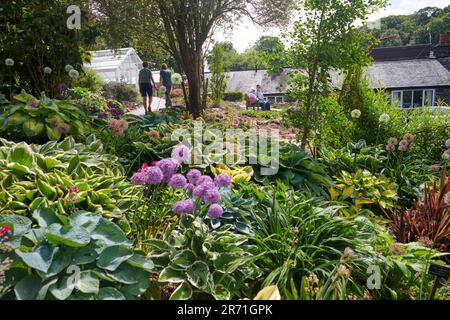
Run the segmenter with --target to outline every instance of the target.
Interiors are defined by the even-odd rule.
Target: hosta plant
[[[74,101],[68,100],[54,100],[44,97],[39,100],[32,96],[22,92],[22,94],[14,97],[15,104],[3,106],[0,115],[0,133],[2,136],[15,141],[22,141],[45,142],[51,140],[59,140],[64,137],[71,135],[79,139],[81,139],[88,134],[91,128],[91,121],[84,111],[77,106]]]
[[[33,214],[33,220],[23,216],[0,214],[0,226],[6,226],[12,230],[9,236],[13,251],[1,255],[2,260],[6,254],[14,261],[6,273],[6,280],[2,286],[9,288],[10,292],[6,297],[22,300],[67,299],[86,299],[113,300],[136,299],[146,291],[149,284],[149,276],[153,268],[152,261],[132,249],[132,245],[118,226],[97,214],[80,211],[68,217],[47,209],[38,209]]]
[[[75,209],[81,209],[96,212],[110,218],[115,218],[123,221],[124,213],[132,207],[134,198],[139,194],[139,190],[126,181],[123,168],[116,164],[116,158],[102,153],[102,143],[91,136],[85,145],[75,143],[72,138],[67,138],[62,143],[51,142],[43,146],[29,145],[23,142],[17,144],[4,140],[0,140],[0,213],[30,215],[39,207],[46,207],[57,208],[60,213],[68,214]]]
[[[186,215],[181,218],[179,225],[173,230],[168,230],[162,240],[153,239],[148,241],[152,248],[149,257],[154,262],[155,270],[159,272],[158,281],[164,284],[176,284],[177,286],[170,298],[174,300],[209,298],[226,300],[252,296],[254,292],[252,285],[256,283],[260,275],[260,271],[254,263],[247,261],[235,266],[233,262],[237,259],[252,259],[255,248],[247,243],[248,237],[230,232],[227,227],[219,231],[209,232],[207,227],[202,220],[191,215]]]

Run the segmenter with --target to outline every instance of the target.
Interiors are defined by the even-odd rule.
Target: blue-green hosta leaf
[[[114,271],[107,271],[107,276],[118,282],[125,284],[134,284],[138,282],[142,279],[147,277],[149,273],[145,271],[137,268],[125,263],[126,264],[122,264]]]
[[[72,254],[77,251],[71,248],[67,247],[59,247],[55,249],[55,250],[52,263],[46,275],[46,277],[51,277],[58,274],[67,268],[71,265],[71,260]]]
[[[172,265],[180,267],[185,269],[192,265],[197,259],[193,251],[189,250],[184,250],[178,254],[174,257],[172,259]]]
[[[118,290],[112,287],[107,287],[99,289],[98,298],[100,300],[126,300],[125,296]]]
[[[18,282],[14,288],[15,295],[18,300],[34,300],[37,298],[38,294],[42,287],[41,279],[36,275],[30,275],[23,278],[23,279]]]
[[[32,150],[29,145],[24,142],[21,142],[12,147],[8,155],[7,160],[12,163],[16,163],[20,164],[29,168],[32,168],[34,164],[34,156],[33,158],[34,153]]]
[[[71,247],[83,247],[89,244],[91,239],[89,233],[86,229],[79,227],[65,226],[55,223],[48,227],[46,234],[47,238],[51,241],[57,243],[61,243]]]
[[[142,255],[136,254],[134,254],[127,262],[131,265],[138,268],[142,269],[149,272],[152,272],[154,268],[154,265],[152,261],[148,258]]]
[[[126,261],[133,256],[133,252],[131,248],[123,245],[117,245],[115,246],[107,247],[100,254],[97,262],[97,266],[106,270],[113,271],[117,269],[119,265]]]
[[[87,230],[87,231],[91,233],[97,226],[101,218],[102,217],[97,214],[83,211],[78,211],[70,215],[69,220],[71,225],[74,226],[81,227]]]
[[[98,240],[102,242],[106,245],[109,246],[121,244],[128,244],[130,243],[127,239],[122,230],[114,223],[103,218],[100,219],[94,230],[92,231],[91,235],[92,239]]]
[[[208,284],[208,281],[209,269],[207,264],[201,261],[197,261],[191,266],[186,270],[187,279],[192,285],[200,289],[206,288]]]
[[[61,223],[61,222],[56,215],[53,210],[46,208],[38,208],[38,209],[34,211],[32,215],[33,217],[38,223],[40,227],[47,227],[55,223]]]
[[[170,300],[189,300],[192,296],[192,289],[190,285],[186,282],[183,282],[182,284],[178,286],[178,287],[172,294],[170,298]]]
[[[72,293],[74,289],[74,284],[73,277],[65,276],[57,283],[53,284],[49,289],[50,292],[56,299],[61,300],[66,300]]]
[[[18,256],[23,260],[25,264],[32,268],[46,273],[50,267],[53,259],[54,249],[49,243],[45,242],[39,246],[32,252],[23,252],[19,250],[15,251]]]
[[[98,256],[98,253],[97,253],[93,244],[88,245],[88,246],[75,250],[72,255],[72,259],[71,264],[76,265],[82,265],[89,264],[97,260]]]
[[[74,274],[73,278],[75,281],[75,288],[79,290],[84,293],[91,293],[98,294],[99,288],[99,279],[90,271],[81,271],[78,275]]]

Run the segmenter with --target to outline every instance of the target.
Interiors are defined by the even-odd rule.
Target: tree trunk
[[[188,60],[185,66],[186,75],[189,83],[189,111],[191,112],[195,119],[201,116],[202,111],[202,93],[201,95],[203,84],[201,74],[201,52],[199,53],[192,53],[191,56],[193,58]]]

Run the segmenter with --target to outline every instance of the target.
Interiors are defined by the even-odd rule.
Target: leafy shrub
[[[69,217],[60,215],[49,209],[38,209],[33,214],[33,221],[24,216],[0,214],[0,226],[6,225],[13,230],[10,240],[14,253],[10,255],[14,262],[6,273],[6,280],[3,286],[12,288],[11,297],[21,300],[33,300],[56,299],[60,300],[73,299],[80,300],[84,299],[115,300],[136,299],[145,292],[149,284],[149,273],[154,268],[151,260],[133,250],[132,245],[118,226],[96,214],[81,211],[73,214]]]
[[[450,191],[450,176],[446,178],[446,168],[443,169],[439,187],[436,180],[434,181],[432,189],[425,187],[423,200],[419,198],[412,208],[407,210],[403,213],[399,214],[394,212],[390,216],[393,221],[392,228],[398,241],[407,243],[410,242],[421,241],[426,244],[443,252],[450,252],[450,218],[449,201],[447,196]]]
[[[259,111],[249,110],[245,110],[239,112],[240,115],[259,119],[264,119],[269,120],[282,117],[284,115],[284,111],[278,111],[280,112],[272,111]]]
[[[228,91],[230,92],[225,92],[223,97],[224,101],[239,102],[244,100],[244,93],[239,91]]]
[[[78,104],[85,110],[86,110],[88,114],[95,115],[99,113],[104,112],[108,109],[108,100],[106,99],[100,94],[85,88],[81,87],[76,87],[68,91],[71,99],[76,99]]]
[[[111,99],[119,101],[123,101],[136,102],[138,101],[139,93],[134,86],[122,83],[116,83],[112,82],[104,85],[103,88],[103,94],[107,99]]]
[[[387,178],[383,176],[377,177],[367,170],[359,170],[353,174],[343,171],[340,176],[336,178],[336,183],[335,188],[340,191],[351,189],[351,197],[357,206],[362,205],[375,205],[374,210],[378,206],[384,209],[391,209],[396,206],[398,198],[398,185],[392,182]],[[332,187],[331,191],[332,195],[335,191]]]
[[[88,116],[71,100],[53,100],[45,97],[39,100],[23,92],[14,98],[17,104],[4,106],[0,116],[0,134],[7,138],[17,141],[24,141],[45,142],[51,140],[59,140],[61,137],[71,135],[77,139],[81,139],[87,135],[91,129],[91,122]]]
[[[154,263],[156,272],[160,272],[158,281],[162,283],[174,283],[179,284],[177,288],[172,294],[170,299],[177,300],[208,298],[212,298],[220,300],[227,300],[252,296],[255,291],[251,286],[260,275],[259,269],[250,261],[244,262],[238,265],[234,263],[236,259],[250,260],[253,256],[252,252],[257,248],[246,244],[248,237],[230,232],[227,228],[209,233],[208,228],[201,220],[190,215],[182,216],[178,226],[173,230],[168,230],[162,240],[152,239],[148,242],[153,248],[149,255]]]
[[[51,142],[41,146],[27,144],[23,142],[17,144],[4,140],[0,140],[0,178],[2,182],[0,192],[0,213],[29,215],[40,207],[47,207],[56,209],[62,214],[68,214],[76,208],[96,212],[110,218],[116,218],[128,228],[124,213],[133,206],[133,200],[138,194],[138,190],[128,183],[124,174],[124,170],[117,162],[117,157],[102,153],[103,144],[92,136],[87,139],[87,144],[78,144],[70,137],[59,143]],[[71,188],[76,188],[79,192],[70,192]]]
[[[102,79],[94,70],[90,69],[83,69],[81,76],[77,79],[73,81],[73,85],[77,87],[82,87],[92,92],[97,93],[101,93],[102,88],[104,84],[103,80]]]

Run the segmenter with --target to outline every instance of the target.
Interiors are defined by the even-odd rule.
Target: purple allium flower
[[[217,176],[214,181],[216,185],[217,186],[219,187],[230,188],[231,184],[231,177],[227,174],[221,174]]]
[[[145,185],[146,183],[146,178],[144,173],[142,172],[138,172],[134,174],[133,175],[131,179],[132,183],[136,185]]]
[[[221,198],[221,196],[218,190],[216,189],[208,189],[210,190],[206,190],[203,197],[205,201],[211,204],[216,204],[220,202]]]
[[[438,164],[435,164],[431,166],[431,171],[434,172],[438,172],[440,167],[439,166]]]
[[[443,159],[450,159],[450,150],[448,150],[444,152],[442,156]]]
[[[410,133],[407,133],[403,138],[403,140],[407,141],[408,143],[409,144],[413,142],[414,142],[415,138],[415,136]]]
[[[400,151],[404,152],[407,151],[409,144],[406,140],[401,140],[399,144],[399,148],[398,146],[399,151]]]
[[[386,150],[389,152],[391,152],[395,151],[396,146],[392,144],[389,144],[386,146]]]
[[[176,174],[172,176],[169,182],[169,186],[174,189],[180,189],[185,187],[187,183],[187,181],[185,177],[181,174]]]
[[[195,203],[193,200],[189,199],[180,201],[174,203],[172,210],[176,213],[180,215],[188,214],[189,213],[193,213],[195,209]]]
[[[445,142],[445,146],[448,148],[450,148],[450,139],[449,139]]]
[[[223,214],[223,208],[218,204],[213,204],[209,207],[208,211],[208,215],[213,218],[215,219],[220,218]]]
[[[70,131],[70,125],[69,125],[65,123],[59,123],[57,129],[58,127],[58,131],[62,134],[67,135]]]
[[[185,189],[190,192],[193,192],[195,188],[195,187],[194,185],[190,183],[186,183],[185,187],[184,185],[184,189]]]
[[[197,184],[198,179],[202,176],[201,172],[200,171],[196,169],[192,169],[187,173],[187,177],[190,183],[195,184]]]
[[[204,175],[202,175],[202,176],[198,178],[197,183],[196,183],[198,186],[208,182],[213,183],[213,179],[211,177]]]
[[[190,150],[187,146],[183,145],[175,146],[172,152],[172,158],[176,159],[179,163],[189,163],[191,159],[191,154]]]
[[[158,162],[157,166],[162,172],[164,177],[164,181],[169,182],[172,177],[176,172],[179,166],[179,165],[178,161],[172,158],[167,158]]]
[[[113,136],[118,136],[122,134],[127,130],[128,130],[128,122],[125,120],[121,120],[113,119],[108,122],[108,126],[111,130]]]
[[[193,195],[203,200],[205,199],[205,195],[208,190],[215,189],[215,184],[212,182],[206,182],[197,186],[193,191]]]
[[[163,181],[164,175],[163,177],[163,173],[160,168],[156,167],[147,167],[143,172],[145,176],[146,183],[150,185],[154,185],[159,184]]]
[[[27,106],[32,108],[36,108],[37,107],[37,103],[34,101],[28,101],[26,105]]]

